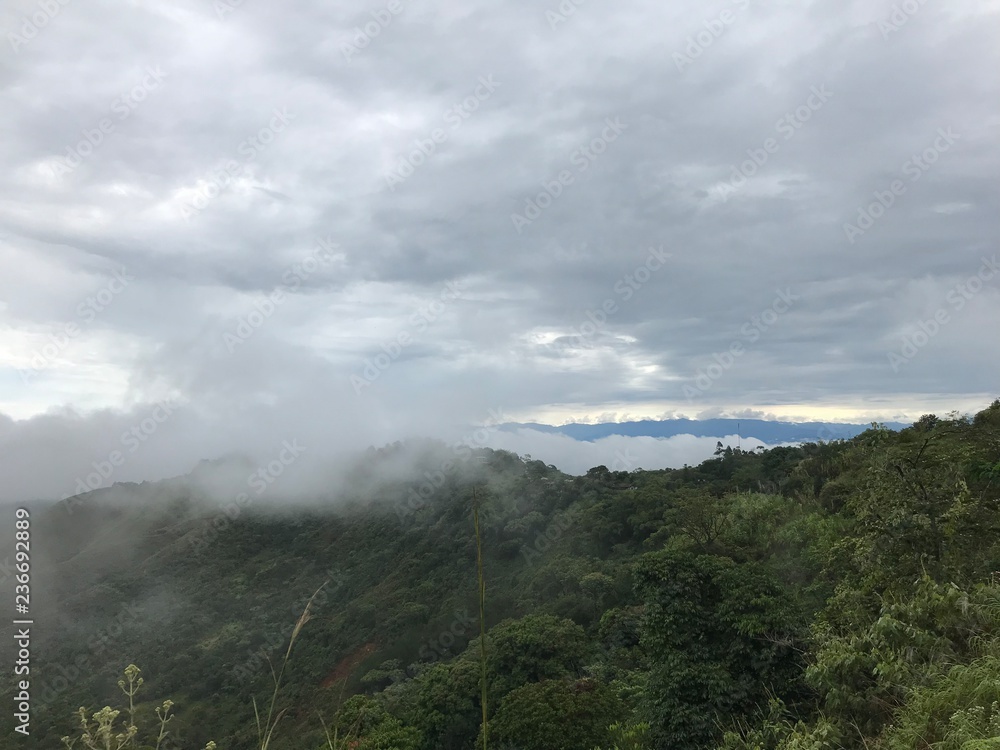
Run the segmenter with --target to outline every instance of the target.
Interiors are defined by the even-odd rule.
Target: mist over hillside
[[[480,729],[477,546],[483,559],[489,724],[497,736],[542,749],[560,732],[586,743],[613,742],[615,723],[647,747],[745,747],[718,728],[761,720],[769,699],[808,725],[785,725],[787,738],[824,730],[845,738],[895,737],[894,711],[921,712],[889,683],[859,688],[852,673],[815,674],[807,665],[838,660],[845,642],[875,638],[888,606],[902,622],[926,629],[929,649],[910,667],[935,686],[934,650],[945,648],[968,670],[985,668],[969,642],[991,636],[1000,505],[1000,401],[972,417],[940,418],[931,414],[899,432],[875,425],[852,438],[762,449],[721,446],[709,460],[675,469],[649,470],[596,466],[574,477],[540,460],[493,448],[423,439],[366,449],[337,464],[309,464],[290,442],[264,463],[239,454],[200,463],[186,475],[154,482],[122,483],[57,502],[29,503],[37,552],[33,557],[33,734],[47,748],[66,732],[75,706],[118,702],[120,673],[130,662],[142,666],[146,701],[179,700],[172,736],[188,748],[218,737],[235,749],[256,747],[252,703],[268,700],[271,664],[281,663],[294,629],[298,633],[281,690],[283,706],[293,706],[276,749],[324,741],[317,715],[364,743],[414,750],[471,747]],[[869,689],[896,707],[876,714],[834,696]],[[900,668],[920,646],[906,639],[879,657]],[[991,699],[943,697],[945,711],[957,712]],[[708,684],[722,697],[705,697],[695,686]],[[4,622],[5,653],[13,641],[11,626]],[[808,626],[839,629],[821,637]],[[294,627],[307,605],[310,617]]]
[[[4,0],[0,15],[0,603],[0,750],[988,750],[1000,750],[1000,262],[997,176],[1000,172],[1000,0],[817,0],[771,3],[748,0],[570,0],[136,1]]]
[[[399,440],[430,438],[539,456],[574,475],[601,464],[620,468],[674,468],[700,462],[713,454],[717,442],[754,448],[784,444],[851,437],[869,426],[822,422],[792,423],[758,419],[666,420],[554,426],[511,423],[503,407],[493,407],[467,422],[458,408],[446,410],[429,401],[398,420],[379,421],[369,404],[358,404],[349,412],[336,403],[319,406],[291,400],[279,406],[261,406],[213,415],[191,403],[168,399],[154,404],[142,404],[126,412],[106,411],[93,414],[55,413],[19,421],[0,419],[0,502],[19,502],[28,499],[57,500],[118,482],[139,482],[183,475],[199,462],[238,453],[258,461],[270,461],[287,441],[300,445],[303,457],[296,481],[306,487],[310,482],[335,481],[321,467],[343,463],[368,445],[381,445]],[[53,450],[58,450],[59,461],[52,461]]]

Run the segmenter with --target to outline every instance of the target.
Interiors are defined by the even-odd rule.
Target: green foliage
[[[650,746],[647,741],[650,727],[648,723],[641,722],[626,724],[617,722],[608,727],[608,732],[611,737],[607,750],[647,750]],[[593,750],[601,750],[600,747]]]
[[[994,589],[980,587],[974,597],[952,584],[938,584],[925,576],[914,584],[909,595],[885,595],[877,615],[868,617],[862,612],[855,612],[848,627],[838,634],[826,619],[822,619],[814,626],[814,639],[819,646],[813,663],[807,671],[807,678],[823,694],[825,710],[866,732],[874,732],[888,720],[914,687],[920,686],[941,668],[967,656],[976,637],[989,632],[1000,623],[993,621]]]
[[[449,750],[515,747],[643,748],[754,750],[911,750],[1000,750],[997,679],[1000,670],[1000,400],[973,417],[928,415],[898,434],[877,425],[854,439],[751,452],[723,446],[709,462],[676,470],[619,472],[596,466],[584,477],[569,477],[542,462],[500,451],[470,451],[417,508],[406,505],[411,490],[456,455],[429,442],[375,449],[350,475],[349,490],[321,507],[278,514],[252,510],[220,525],[217,510],[181,479],[139,486],[130,507],[80,509],[73,521],[39,515],[38,534],[69,553],[50,585],[73,629],[62,629],[37,656],[40,675],[87,657],[62,691],[42,691],[32,730],[41,747],[58,745],[57,722],[77,705],[114,703],[116,690],[106,670],[113,650],[143,664],[159,678],[141,686],[150,703],[135,703],[139,673],[121,683],[130,704],[119,714],[109,708],[79,715],[76,748],[155,747],[157,707],[171,742],[181,735],[200,748],[213,736],[232,750],[360,749]],[[111,523],[129,526],[143,542],[133,557],[108,554],[93,531]],[[310,604],[310,626],[294,628],[295,658],[288,662],[289,625],[324,580],[331,581]],[[415,467],[413,481],[387,479],[403,464]],[[183,693],[184,711],[174,715],[164,697]],[[192,555],[192,537],[210,539]]]
[[[646,701],[656,747],[681,749],[703,747],[718,735],[719,723],[750,715],[771,690],[793,695],[800,691],[797,678],[801,668],[797,648],[803,623],[790,595],[757,563],[739,564],[728,558],[672,551],[644,557],[637,572],[637,588],[647,603],[642,638],[653,664]]]
[[[844,746],[843,737],[836,724],[821,716],[810,725],[802,721],[780,699],[772,698],[769,702],[766,712],[762,712],[755,723],[738,723],[736,727],[724,733],[719,750],[768,750],[772,748],[783,750],[838,750]]]
[[[73,750],[79,741],[81,747],[91,750],[121,750],[131,748],[159,750],[163,748],[178,748],[166,727],[173,718],[171,714],[174,703],[168,700],[154,710],[158,721],[155,732],[143,732],[136,722],[135,697],[145,680],[140,676],[141,670],[133,664],[129,664],[124,671],[124,679],[118,682],[120,690],[128,698],[127,719],[120,721],[120,728],[116,729],[116,722],[122,711],[106,706],[89,716],[86,707],[79,707],[77,714],[80,732],[79,736],[63,736],[62,743],[69,750]],[[209,741],[204,750],[216,750],[216,743]]]
[[[480,666],[474,659],[462,658],[448,664],[436,664],[425,671],[408,687],[413,696],[407,696],[401,715],[406,724],[417,729],[421,738],[419,747],[426,750],[463,750],[479,732],[481,724],[480,684]]]
[[[925,684],[910,691],[892,726],[886,731],[882,746],[888,750],[895,750],[922,744],[940,750],[980,750],[1000,745],[1000,642],[994,639],[988,646],[988,654],[974,659],[967,663],[954,665]]]
[[[392,716],[380,702],[367,696],[356,695],[350,698],[337,713],[334,725],[334,736],[346,738],[341,744],[354,750],[417,750],[420,746],[420,734],[417,729],[404,726],[400,720]],[[334,750],[340,750],[331,739],[328,744],[334,745]]]
[[[866,464],[861,487],[848,503],[858,522],[857,535],[844,543],[850,547],[859,582],[875,591],[907,583],[925,572],[936,580],[970,580],[987,573],[974,542],[988,530],[997,531],[998,500],[995,486],[990,493],[990,479],[969,471],[997,458],[992,436],[981,435],[989,429],[973,430],[964,419],[926,419],[896,436],[884,430],[875,431],[865,446]],[[989,545],[996,549],[996,539]]]
[[[491,724],[491,736],[500,747],[510,746],[526,750],[589,750],[610,740],[611,733],[608,727],[621,712],[622,706],[612,690],[598,682],[587,678],[578,680],[549,680],[523,685],[505,696]]]
[[[530,615],[516,620],[505,620],[488,631],[487,667],[492,705],[496,704],[511,691],[524,684],[580,675],[591,645],[583,628],[569,620],[547,615]]]

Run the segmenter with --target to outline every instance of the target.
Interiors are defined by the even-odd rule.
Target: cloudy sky
[[[275,4],[254,0],[107,2],[11,0],[0,11],[0,427],[5,480],[42,492],[26,475],[51,473],[54,456],[83,467],[102,459],[164,399],[172,399],[121,476],[141,477],[252,444],[263,450],[297,434],[323,445],[353,445],[503,418],[544,422],[728,414],[867,421],[982,408],[998,394],[1000,282],[996,175],[1000,173],[1000,1],[653,2],[388,0]]]

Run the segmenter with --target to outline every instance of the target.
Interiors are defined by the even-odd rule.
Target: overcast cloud
[[[280,4],[233,0],[130,3],[12,0],[0,9],[0,265],[0,469],[24,494],[54,492],[111,451],[166,398],[178,407],[128,458],[122,478],[152,478],[189,469],[191,461],[238,450],[268,451],[294,436],[329,451],[425,433],[452,437],[461,424],[489,422],[492,408],[519,422],[757,413],[814,419],[912,419],[927,411],[977,410],[996,397],[1000,284],[996,177],[1000,172],[1000,3],[995,0],[736,2],[372,2]],[[598,456],[571,458],[556,438],[526,441],[520,452],[551,449],[569,468]],[[34,481],[66,455],[58,480]]]

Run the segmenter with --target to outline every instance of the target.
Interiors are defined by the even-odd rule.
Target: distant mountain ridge
[[[615,435],[621,436],[666,438],[681,435],[691,435],[697,437],[719,437],[738,434],[742,437],[753,437],[769,444],[792,442],[810,442],[849,439],[865,431],[871,425],[824,422],[802,422],[798,423],[752,419],[734,419],[724,418],[701,420],[679,418],[666,420],[648,420],[614,423],[585,424],[575,423],[557,426],[534,423],[506,423],[499,427],[504,430],[530,429],[542,432],[563,434],[576,440],[588,442]],[[905,423],[889,422],[884,425],[893,430],[899,430],[911,426]]]

